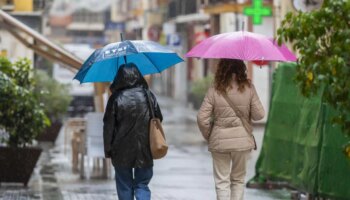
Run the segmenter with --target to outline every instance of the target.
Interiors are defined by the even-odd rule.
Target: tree
[[[45,114],[43,109],[40,105],[39,101],[35,98],[33,91],[33,85],[34,81],[31,77],[32,68],[30,66],[30,61],[27,59],[21,59],[17,62],[13,64],[6,58],[0,57],[0,129],[4,129],[9,134],[7,138],[0,138],[1,142],[6,142],[9,146],[16,147],[26,146],[26,145],[31,143],[44,128],[51,123]]]
[[[49,76],[47,72],[40,70],[36,70],[34,77],[35,79],[34,93],[37,98],[42,105],[45,111],[45,114],[49,117],[52,122],[61,121],[64,115],[67,111],[67,109],[72,99],[71,95],[69,94],[69,90],[68,85],[61,84],[56,80]]]
[[[323,96],[323,101],[329,104],[334,108],[339,111],[339,115],[332,119],[333,123],[338,124],[342,127],[342,131],[348,136],[350,136],[350,55],[350,0],[325,0],[321,9],[312,12],[304,13],[300,12],[294,13],[288,13],[282,22],[282,26],[278,31],[279,43],[286,42],[292,42],[294,49],[298,51],[300,55],[297,64],[297,73],[296,80],[300,88],[303,95],[308,97],[317,94],[322,88]],[[345,149],[346,154],[350,157],[350,142]]]

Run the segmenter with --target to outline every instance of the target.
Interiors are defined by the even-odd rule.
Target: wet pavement
[[[196,112],[176,101],[167,98],[161,97],[159,101],[163,112],[164,118],[163,124],[170,147],[168,155],[163,159],[155,161],[154,170],[154,176],[150,184],[153,200],[214,200],[215,196],[214,183],[212,173],[212,166],[210,154],[207,150],[206,144],[200,134],[195,121]],[[17,185],[2,184],[0,188],[0,200],[10,200],[14,199],[23,200],[31,199],[58,200],[117,200],[115,185],[112,169],[109,179],[80,179],[80,174],[72,173],[69,150],[64,154],[64,139],[63,130],[54,145],[50,144],[41,144],[44,150],[37,165],[27,188]],[[245,195],[245,199],[252,200],[290,199],[290,195],[288,191],[283,190],[273,191],[267,191],[251,189],[246,189]],[[254,176],[254,169],[260,148],[253,152],[248,167],[247,180]],[[255,130],[255,134],[258,146],[261,147],[264,129],[262,125],[256,125]]]

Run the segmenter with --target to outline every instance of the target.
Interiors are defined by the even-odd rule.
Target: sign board
[[[106,23],[105,26],[106,30],[117,30],[121,32],[124,32],[126,28],[126,26],[124,22],[114,22],[110,21]]]
[[[195,33],[194,37],[196,38],[194,40],[195,44],[197,44],[206,39],[209,37],[209,33],[204,31],[203,32],[199,32]]]
[[[2,49],[0,52],[0,56],[3,57],[7,57],[7,50],[6,49]]]
[[[262,24],[262,18],[265,16],[270,16],[272,15],[272,11],[271,7],[265,7],[263,4],[263,0],[253,0],[252,2],[252,6],[244,8],[244,14],[247,16],[251,16],[253,19],[253,23],[254,25],[258,25]]]
[[[181,39],[179,34],[173,33],[175,34],[168,34],[166,38],[167,42],[166,41],[167,45],[172,46],[180,46],[181,44]]]

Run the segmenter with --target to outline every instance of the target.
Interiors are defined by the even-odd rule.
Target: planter
[[[0,147],[0,183],[4,182],[23,183],[26,187],[41,153],[43,149],[37,148],[24,148],[4,147]]]
[[[191,104],[192,103],[194,109],[198,110],[200,107],[202,103],[203,99],[200,99],[191,93],[188,95],[188,100]]]
[[[53,144],[58,136],[58,135],[62,126],[62,122],[60,121],[56,121],[52,123],[50,127],[46,128],[37,138],[38,141],[52,142]]]

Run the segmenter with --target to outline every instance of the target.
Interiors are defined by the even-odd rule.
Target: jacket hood
[[[119,69],[117,75],[114,80],[110,87],[111,92],[113,93],[117,91],[129,88],[139,87],[148,88],[148,85],[146,81],[134,63],[129,63],[127,64],[123,64]]]

